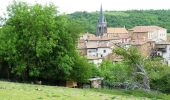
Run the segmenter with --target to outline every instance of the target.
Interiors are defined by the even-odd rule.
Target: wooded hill
[[[108,27],[124,27],[124,25],[128,29],[138,25],[157,25],[165,28],[169,30],[167,31],[170,32],[170,10],[131,10],[129,11],[106,11],[104,12],[108,25]],[[92,13],[86,12],[76,12],[74,13],[66,15],[70,18],[74,19],[80,23],[84,26],[86,32],[87,31],[93,33],[95,33],[97,20],[99,15],[99,12],[90,12]]]

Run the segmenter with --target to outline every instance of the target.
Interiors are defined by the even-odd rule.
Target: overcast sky
[[[21,1],[25,1],[31,4],[38,3],[45,4],[49,4],[47,3],[53,2],[58,8],[61,13],[65,12],[66,13],[71,13],[77,11],[87,11],[89,12],[94,11],[98,11],[100,7],[101,3],[102,3],[104,11],[105,10],[123,10],[140,9],[170,9],[170,0],[19,0]],[[14,0],[0,0],[0,15],[2,15],[5,11],[6,7]]]

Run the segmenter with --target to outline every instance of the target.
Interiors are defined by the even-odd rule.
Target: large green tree
[[[76,49],[77,40],[79,36],[79,34],[82,30],[81,26],[71,20],[66,18],[65,15],[58,15],[58,12],[53,4],[43,6],[39,4],[32,5],[22,2],[15,2],[8,7],[8,11],[7,15],[8,15],[6,19],[4,19],[4,24],[2,27],[0,34],[0,57],[2,62],[7,62],[9,67],[13,73],[15,75],[20,78],[24,80],[32,77],[36,77],[45,79],[60,80],[75,79],[71,77],[74,71],[77,66],[78,62],[76,60],[78,56]],[[87,66],[82,64],[79,68],[86,70],[83,66]],[[89,77],[85,77],[86,79]],[[77,60],[80,61],[82,60]],[[83,70],[82,73],[83,75]]]
[[[151,58],[153,59],[149,59],[145,60],[145,68],[148,74],[150,81],[151,89],[158,90],[164,92],[170,93],[170,67],[166,64],[164,62],[163,63],[161,58],[160,58]]]
[[[130,67],[124,62],[113,63],[113,62],[108,60],[104,60],[100,66],[100,69],[101,75],[104,79],[106,82],[111,83],[115,83],[113,82],[117,83],[121,83],[130,82],[131,80],[131,76],[130,78],[131,72],[130,74],[131,70]]]

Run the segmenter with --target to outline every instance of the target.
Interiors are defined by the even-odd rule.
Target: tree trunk
[[[143,85],[145,90],[150,90],[150,87],[149,78],[144,68],[143,64],[136,64],[137,68],[141,71],[136,73],[143,75],[141,76],[143,76]]]

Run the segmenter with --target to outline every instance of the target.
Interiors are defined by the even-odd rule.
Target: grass
[[[77,89],[61,87],[54,86],[36,85],[26,84],[20,83],[6,82],[0,81],[0,100],[88,100],[114,100],[151,100],[162,99],[166,99],[168,100],[169,95],[162,94],[158,96],[158,94],[151,94],[140,91],[133,91],[117,90],[99,89]],[[154,97],[155,96],[157,97]]]
[[[143,97],[150,98],[152,100],[159,100],[157,99],[166,100],[170,100],[170,94],[164,94],[157,91],[154,91],[146,92],[142,90],[130,90],[118,89],[120,90],[112,89],[113,90],[107,89],[97,89],[99,90],[95,89],[92,91],[96,91],[109,94],[121,95],[126,96],[131,96],[132,95],[136,97]]]

